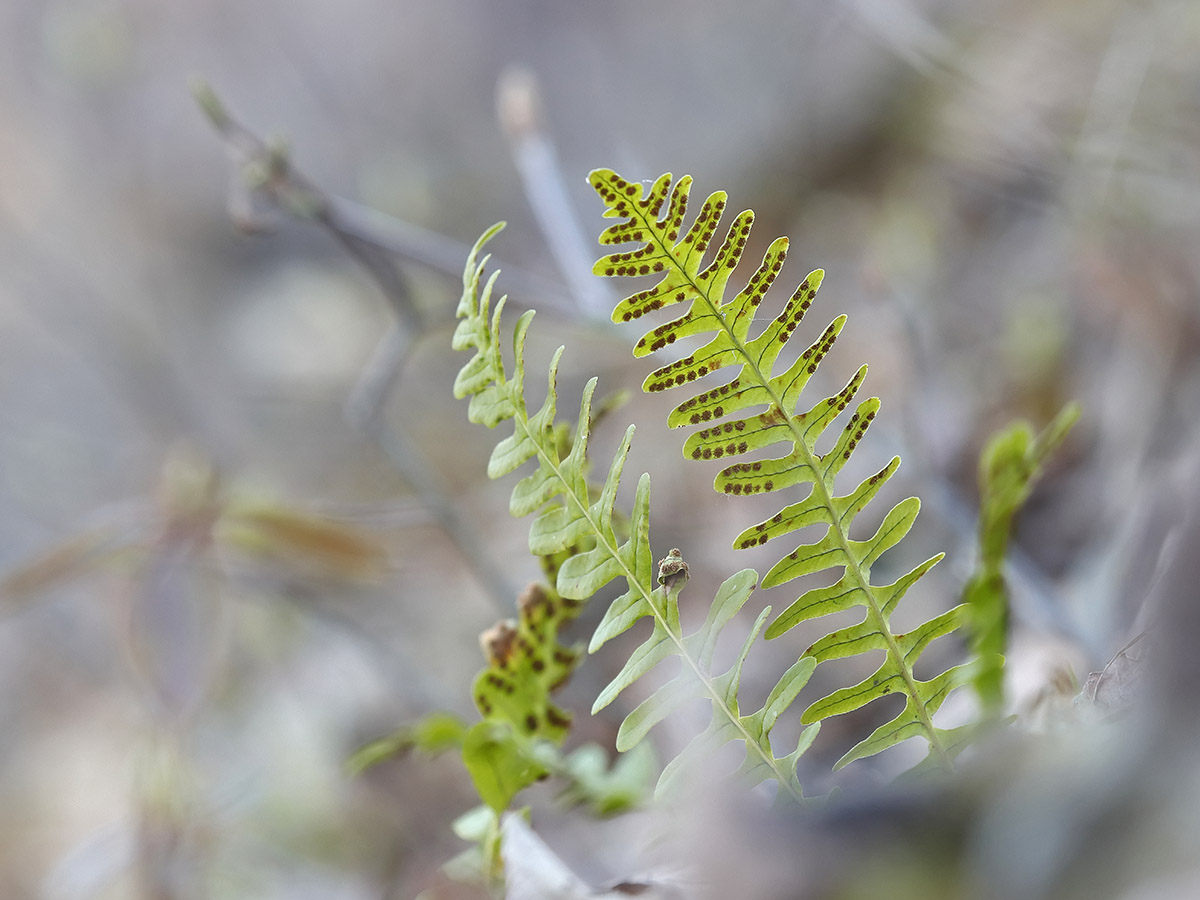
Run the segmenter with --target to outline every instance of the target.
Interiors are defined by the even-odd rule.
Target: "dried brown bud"
[[[658,583],[670,591],[680,590],[686,583],[689,577],[689,571],[687,563],[683,561],[679,548],[672,548],[667,556],[659,562]]]
[[[517,623],[510,619],[506,619],[498,622],[479,636],[480,644],[488,663],[503,668],[507,665],[511,658],[518,634]]]
[[[539,612],[549,609],[549,598],[543,585],[533,581],[525,589],[518,598],[517,605],[521,619],[532,622],[540,619]]]

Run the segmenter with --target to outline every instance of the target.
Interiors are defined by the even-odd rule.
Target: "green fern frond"
[[[497,479],[536,459],[537,469],[517,482],[510,499],[510,513],[516,518],[538,513],[529,533],[530,553],[544,558],[591,541],[593,548],[572,554],[557,568],[556,588],[565,603],[577,606],[618,575],[632,576],[640,567],[649,571],[649,545],[645,522],[631,521],[631,537],[622,541],[615,527],[614,503],[634,430],[631,424],[617,450],[600,493],[593,498],[587,479],[587,455],[596,378],[590,379],[584,388],[575,436],[566,452],[556,433],[557,371],[564,347],[555,352],[549,367],[549,391],[539,411],[530,414],[524,400],[525,341],[534,312],[525,312],[518,320],[513,334],[514,363],[512,376],[507,376],[500,347],[501,317],[506,298],[500,298],[490,310],[493,287],[498,273],[493,273],[480,291],[480,282],[487,258],[477,261],[482,246],[504,226],[496,225],[484,233],[470,255],[464,277],[464,291],[458,310],[459,322],[451,345],[458,350],[474,349],[475,355],[460,371],[454,387],[456,397],[470,397],[469,420],[492,427],[511,420],[514,432],[496,445],[488,463],[488,476]],[[644,475],[637,495],[648,505],[648,481]]]
[[[836,765],[878,752],[913,736],[925,737],[936,760],[949,766],[953,743],[931,720],[948,693],[964,681],[967,670],[960,665],[923,682],[914,675],[914,665],[930,642],[961,627],[966,613],[961,605],[903,635],[892,632],[889,616],[909,588],[942,558],[940,553],[888,585],[872,584],[871,565],[908,533],[920,507],[917,498],[904,499],[889,512],[874,535],[865,540],[850,539],[852,522],[897,470],[898,457],[844,495],[836,492],[835,481],[876,415],[880,400],[871,397],[852,406],[867,371],[864,365],[839,392],[797,412],[804,389],[847,321],[840,315],[784,370],[776,372],[776,362],[811,304],[824,275],[819,269],[806,276],[779,314],[757,335],[750,334],[755,312],[783,267],[789,241],[781,236],[769,245],[762,262],[733,297],[725,297],[728,283],[743,254],[753,222],[751,211],[739,213],[710,257],[708,252],[725,210],[726,193],[710,194],[685,231],[691,177],[661,176],[648,188],[602,168],[588,178],[606,205],[605,217],[621,219],[600,235],[602,245],[638,244],[635,249],[605,255],[593,268],[601,276],[657,276],[657,284],[621,300],[611,317],[617,322],[630,321],[677,304],[686,305],[683,314],[650,330],[635,345],[634,356],[643,356],[686,338],[712,335],[702,347],[653,371],[642,385],[650,393],[686,385],[717,371],[734,368],[734,378],[691,395],[669,413],[670,426],[701,425],[684,443],[684,456],[695,460],[728,460],[784,443],[784,455],[729,464],[714,479],[718,493],[749,495],[807,486],[807,496],[743,532],[734,543],[739,548],[757,546],[811,525],[824,526],[823,536],[783,555],[762,580],[766,589],[811,573],[841,568],[836,584],[804,592],[766,627],[766,638],[777,638],[802,621],[853,608],[866,610],[862,622],[819,639],[803,655],[816,663],[876,650],[885,651],[882,665],[861,683],[835,692],[807,707],[801,721],[812,724],[859,708],[892,692],[907,699],[901,713],[849,751]],[[852,411],[830,450],[820,455],[814,447],[847,408]]]
[[[556,434],[556,375],[563,348],[554,353],[549,370],[549,392],[539,411],[530,414],[524,401],[525,340],[533,313],[522,314],[515,327],[513,372],[507,375],[499,343],[504,297],[491,306],[496,273],[480,286],[487,259],[477,259],[483,246],[502,226],[495,226],[482,236],[468,259],[453,348],[475,352],[454,383],[456,397],[470,397],[469,419],[493,427],[510,420],[514,431],[495,446],[488,467],[489,477],[502,477],[534,459],[538,467],[516,483],[509,510],[516,517],[538,514],[530,529],[530,553],[544,557],[577,547],[558,567],[555,586],[564,604],[579,604],[616,578],[623,578],[627,590],[610,605],[591,642],[592,651],[645,616],[654,618],[654,630],[596,702],[594,712],[608,705],[623,689],[667,659],[677,657],[683,662],[679,676],[636,708],[620,727],[618,748],[625,751],[638,743],[654,725],[692,698],[710,702],[713,722],[696,743],[711,744],[740,740],[746,747],[745,771],[758,780],[773,778],[797,798],[802,794],[795,773],[795,762],[817,731],[807,728],[794,751],[778,759],[771,750],[770,733],[777,719],[803,686],[815,662],[801,660],[785,673],[761,709],[743,715],[737,702],[741,665],[764,624],[767,612],[759,617],[733,667],[716,674],[711,669],[717,637],[749,597],[759,577],[750,569],[729,578],[719,591],[706,622],[696,633],[684,635],[678,613],[679,578],[657,586],[649,538],[650,478],[643,473],[638,485],[624,541],[615,527],[617,491],[634,428],[627,429],[599,492],[590,491],[585,475],[595,378],[585,386],[575,435],[566,454]],[[677,760],[665,775],[680,770]],[[513,696],[503,687],[498,694]]]

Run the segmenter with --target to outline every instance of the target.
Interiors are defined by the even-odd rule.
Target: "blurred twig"
[[[197,79],[192,86],[197,102],[226,143],[244,178],[234,183],[233,214],[239,226],[251,231],[265,227],[246,188],[287,215],[321,224],[385,286],[390,302],[395,302],[395,257],[423,265],[458,280],[461,276],[462,266],[470,250],[468,245],[321,190],[292,165],[285,144],[265,142],[234,119],[209,85]],[[578,318],[578,311],[560,285],[493,256],[497,266],[502,267],[511,289],[534,302],[537,306],[572,319]],[[400,314],[403,321],[413,314],[410,309]]]
[[[536,79],[531,71],[522,67],[513,67],[502,74],[497,89],[498,116],[511,144],[514,162],[522,179],[527,198],[558,267],[583,312],[591,318],[606,322],[614,303],[610,291],[591,273],[594,256],[590,249],[592,245],[572,207],[553,141],[543,126],[540,96]]]
[[[877,40],[922,74],[928,76],[947,70],[960,74],[956,60],[956,49],[952,41],[924,16],[913,4],[886,0],[853,0],[847,7]]]
[[[285,146],[264,141],[237,122],[208,85],[197,80],[192,87],[197,101],[230,150],[239,173],[234,182],[231,210],[239,226],[252,230],[262,227],[259,208],[263,203],[288,215],[313,222],[327,230],[342,247],[371,273],[398,319],[381,341],[348,398],[344,410],[349,423],[372,439],[409,484],[459,551],[500,610],[509,611],[518,592],[505,573],[483,551],[487,544],[447,500],[448,493],[437,474],[403,433],[385,426],[381,414],[403,368],[415,336],[425,328],[394,257],[401,257],[446,269],[452,251],[456,259],[453,270],[457,276],[468,251],[448,239],[419,232],[380,234],[352,207],[325,193],[292,166]]]

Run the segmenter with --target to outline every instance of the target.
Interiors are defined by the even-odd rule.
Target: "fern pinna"
[[[593,269],[600,276],[657,276],[657,284],[621,300],[611,318],[624,323],[676,304],[689,304],[683,314],[652,329],[638,341],[633,354],[642,357],[684,338],[713,334],[704,346],[650,373],[642,388],[651,392],[684,386],[717,371],[737,367],[733,379],[689,396],[668,415],[670,426],[704,425],[684,442],[684,456],[698,460],[730,459],[782,443],[787,452],[777,457],[731,463],[716,476],[715,490],[730,495],[749,495],[808,485],[807,496],[743,532],[734,542],[738,548],[754,547],[811,525],[823,526],[823,536],[784,555],[763,578],[763,588],[781,585],[803,575],[838,568],[843,571],[833,585],[806,591],[770,622],[765,637],[777,638],[802,621],[857,607],[866,608],[863,621],[818,639],[803,655],[816,663],[877,650],[885,651],[883,662],[869,678],[813,702],[801,716],[806,724],[855,710],[892,692],[907,698],[900,713],[846,753],[836,767],[878,752],[911,737],[925,737],[933,764],[949,765],[961,735],[935,727],[931,719],[950,691],[966,680],[966,666],[957,666],[922,682],[914,673],[914,664],[930,642],[959,628],[966,618],[961,604],[904,634],[893,633],[888,618],[909,587],[942,558],[938,554],[887,586],[871,583],[871,565],[908,533],[921,505],[915,496],[899,502],[884,518],[876,533],[865,541],[850,539],[852,522],[899,467],[898,457],[844,495],[836,494],[835,481],[879,409],[877,397],[858,402],[830,451],[820,454],[814,449],[823,434],[853,402],[867,372],[864,364],[839,392],[797,413],[803,390],[847,321],[841,315],[785,370],[775,373],[775,363],[810,306],[823,277],[821,269],[808,274],[780,312],[756,337],[749,336],[756,310],[783,267],[789,241],[783,236],[771,243],[762,262],[735,296],[726,299],[726,288],[746,246],[754,215],[748,210],[737,215],[707,264],[705,259],[725,209],[726,193],[710,194],[685,232],[691,177],[660,176],[649,188],[601,168],[588,177],[607,207],[604,216],[622,220],[604,230],[599,239],[603,245],[638,244],[637,248],[602,256]]]
[[[801,797],[795,763],[817,731],[806,728],[792,752],[775,757],[769,737],[776,721],[806,683],[815,661],[800,659],[784,673],[760,709],[744,714],[739,707],[740,670],[770,611],[761,613],[733,664],[720,672],[713,670],[713,656],[720,632],[733,620],[757,584],[757,574],[748,568],[730,577],[720,587],[704,625],[685,635],[679,617],[678,596],[687,580],[679,553],[667,555],[656,573],[649,541],[650,481],[644,473],[639,481],[624,540],[614,525],[614,504],[634,429],[630,425],[617,449],[600,492],[589,491],[586,473],[595,378],[585,385],[575,436],[568,451],[556,435],[557,371],[563,348],[554,353],[549,368],[549,390],[540,410],[530,413],[524,397],[525,343],[533,312],[523,313],[514,327],[512,375],[507,374],[500,345],[503,296],[491,308],[496,272],[480,287],[487,259],[477,259],[482,247],[502,226],[496,225],[480,238],[468,259],[453,348],[475,352],[456,378],[455,395],[470,398],[469,419],[491,427],[511,421],[513,432],[496,445],[488,465],[489,477],[502,477],[533,460],[537,467],[514,486],[509,511],[518,518],[537,513],[528,542],[532,554],[547,557],[575,548],[556,571],[556,591],[566,603],[579,603],[619,576],[627,588],[609,607],[592,640],[592,650],[644,617],[653,618],[653,631],[595,703],[595,711],[607,705],[627,686],[670,657],[682,660],[678,675],[628,714],[619,731],[616,745],[622,750],[633,748],[651,728],[684,703],[697,698],[710,702],[712,723],[692,744],[693,749],[740,740],[746,747],[744,770],[754,780],[774,779],[791,795]],[[664,779],[681,769],[678,758],[664,771]]]

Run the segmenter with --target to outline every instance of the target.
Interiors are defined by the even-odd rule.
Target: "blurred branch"
[[[595,254],[591,250],[593,243],[586,234],[571,204],[553,141],[544,127],[540,95],[535,74],[523,67],[511,67],[500,76],[497,91],[497,109],[500,122],[510,141],[514,162],[522,180],[528,201],[560,271],[584,314],[599,321],[607,321],[615,301],[610,292],[591,272]]]
[[[394,304],[397,274],[393,257],[417,263],[458,280],[471,246],[323,191],[293,166],[285,143],[264,141],[233,118],[211,87],[198,78],[192,82],[193,93],[203,112],[225,141],[243,178],[235,183],[231,205],[235,223],[251,232],[266,226],[254,204],[256,197],[291,217],[315,222],[326,229],[381,282]],[[577,309],[558,284],[496,258],[496,264],[506,270],[506,280],[513,291],[534,300],[538,306],[568,318],[579,318]],[[410,306],[401,316],[402,320],[418,318]]]
[[[250,232],[263,230],[266,226],[261,207],[263,201],[292,217],[311,221],[325,228],[349,254],[367,269],[379,284],[402,325],[419,330],[420,317],[412,303],[406,282],[390,255],[412,256],[410,247],[389,247],[368,234],[345,216],[334,199],[322,191],[292,166],[287,145],[280,141],[266,142],[235,121],[210,86],[198,80],[193,83],[193,93],[199,105],[225,141],[241,177],[232,180],[230,204],[231,212],[238,226]]]
[[[953,42],[934,25],[911,3],[888,0],[852,0],[848,8],[878,41],[923,75],[932,76],[940,70],[947,70],[962,74],[955,60],[956,52]]]
[[[376,443],[457,548],[499,609],[509,611],[518,592],[502,569],[481,551],[488,545],[446,499],[450,494],[436,473],[403,432],[384,427],[382,413],[402,370],[413,341],[425,328],[394,257],[408,258],[458,275],[469,250],[448,239],[423,232],[379,234],[354,208],[325,193],[292,166],[286,145],[264,141],[237,122],[207,83],[198,80],[192,83],[196,100],[229,149],[240,176],[232,180],[231,213],[239,226],[251,231],[263,228],[260,208],[263,203],[290,216],[315,223],[329,232],[340,245],[372,275],[398,318],[381,340],[346,401],[346,420]],[[417,233],[419,240],[407,240]]]
[[[1062,191],[1067,209],[1079,223],[1093,217],[1107,198],[1114,176],[1125,153],[1134,111],[1159,45],[1158,32],[1162,26],[1158,16],[1128,10],[1113,27],[1108,47],[1101,60],[1074,150],[1075,164],[1069,171]]]

